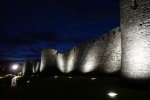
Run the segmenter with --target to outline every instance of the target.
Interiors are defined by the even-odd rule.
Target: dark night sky
[[[0,14],[1,12],[0,19],[0,60],[23,60],[36,59],[40,59],[41,53],[42,48],[52,48],[56,49],[60,52],[64,52],[66,50],[71,48],[76,45],[94,38],[103,34],[114,28],[119,26],[119,0],[0,0]]]

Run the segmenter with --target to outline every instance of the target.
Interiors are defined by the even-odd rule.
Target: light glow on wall
[[[40,66],[40,62],[37,62],[35,71],[38,72]]]
[[[83,72],[88,73],[86,72],[90,72],[94,70],[94,66],[95,64],[93,62],[92,58],[88,58],[90,59],[86,60],[86,62],[83,67]]]
[[[64,55],[62,54],[58,54],[57,57],[57,61],[58,69],[62,72],[64,73],[65,71],[65,62]]]
[[[38,69],[39,69],[40,63],[38,61],[32,68],[33,73],[37,73]]]
[[[36,73],[35,71],[35,67],[37,66],[32,66],[32,73]]]
[[[44,68],[45,64],[44,66],[45,61],[43,60],[45,60],[44,58],[41,62],[40,71],[41,73],[43,71],[45,67]]]
[[[86,73],[93,71],[96,67],[97,63],[97,55],[99,55],[95,52],[96,48],[94,51],[94,48],[92,49],[88,52],[86,58],[85,56],[84,64],[82,66],[82,70],[85,74]]]
[[[128,54],[128,56],[126,56],[126,60],[127,60],[126,64],[127,66],[122,68],[122,71],[124,75],[130,78],[140,79],[144,79],[150,77],[150,67],[148,66],[149,64],[149,60],[147,58],[149,57],[147,57],[149,53],[147,51],[146,52],[144,47],[145,45],[144,41],[141,40],[140,42],[140,39],[138,43],[138,41],[131,44],[133,45],[129,48],[133,48],[131,49],[129,49]]]
[[[67,73],[71,72],[74,68],[75,61],[76,57],[76,55],[74,51],[75,50],[72,50],[69,55],[67,60],[67,64],[66,67],[67,67],[65,71]]]
[[[25,75],[26,69],[26,63],[23,63],[22,69],[23,77]]]

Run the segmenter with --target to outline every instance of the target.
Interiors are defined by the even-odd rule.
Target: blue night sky
[[[41,53],[42,48],[51,48],[56,49],[60,52],[63,52],[81,43],[97,37],[105,33],[114,28],[119,26],[119,16],[120,18],[119,9],[119,0],[0,0],[0,14],[1,12],[0,19],[0,60],[23,60],[40,59]]]

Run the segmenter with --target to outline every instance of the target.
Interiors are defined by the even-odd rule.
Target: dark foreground
[[[0,100],[134,100],[132,99],[139,100],[150,100],[150,89],[148,83],[144,84],[139,83],[139,84],[134,83],[126,82],[126,80],[122,80],[121,78],[113,77],[100,77],[95,80],[91,80],[91,77],[76,77],[68,78],[67,76],[63,76],[61,77],[53,77],[37,78],[33,79],[28,83],[23,84],[17,87],[13,88],[8,85],[8,83],[2,82],[0,84]],[[110,92],[114,92],[118,94],[116,97],[112,98],[107,95]]]

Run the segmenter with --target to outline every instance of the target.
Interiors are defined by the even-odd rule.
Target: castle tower
[[[128,78],[139,79],[145,79],[150,78],[150,0],[120,0],[121,2],[120,9],[121,7],[121,23],[122,41],[122,74]]]

